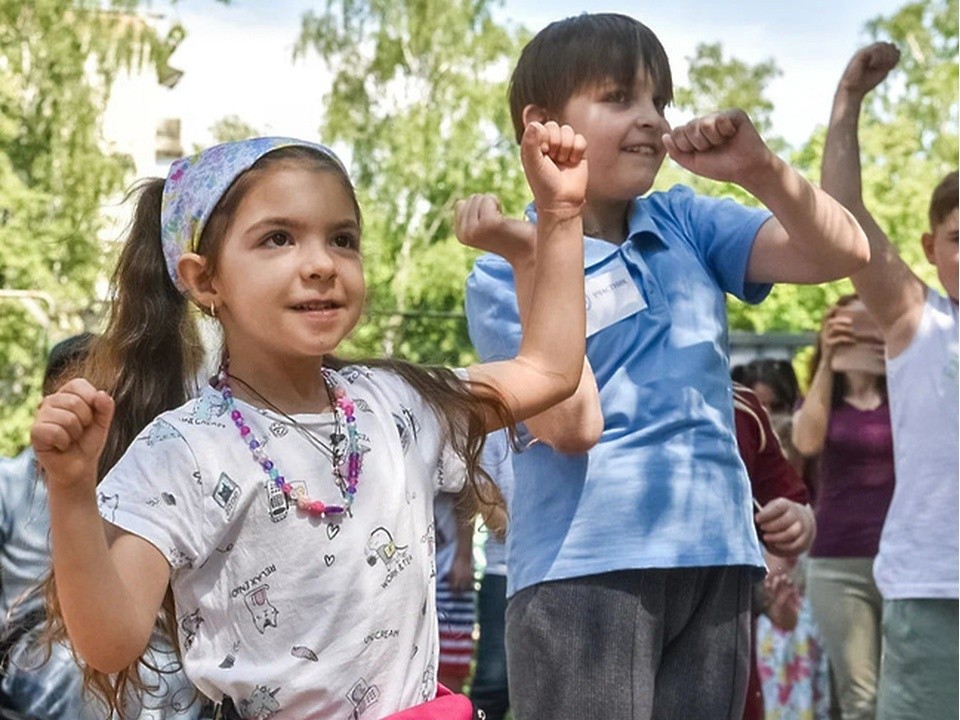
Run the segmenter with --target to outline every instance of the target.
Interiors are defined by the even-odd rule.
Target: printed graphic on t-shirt
[[[231,518],[241,495],[240,487],[225,473],[221,473],[213,493],[213,498],[221,508],[223,508],[227,517]]]
[[[342,369],[338,372],[339,376],[349,383],[352,384],[362,377],[370,380],[374,378],[374,374],[368,367],[360,366],[349,366]]]
[[[260,634],[264,633],[267,627],[277,627],[279,611],[270,601],[268,595],[270,584],[263,584],[248,592],[244,598],[245,604],[252,616],[254,625]]]
[[[411,441],[417,441],[420,428],[420,423],[411,410],[401,405],[399,412],[394,412],[393,415],[398,434],[399,434],[404,455],[408,452]]]
[[[423,702],[429,701],[435,693],[436,689],[436,656],[432,655],[422,674],[421,679],[420,697]]]
[[[115,522],[115,517],[119,502],[119,494],[106,495],[102,492],[98,492],[98,505],[100,514],[106,517],[111,523]]]
[[[208,425],[225,426],[220,422],[214,422],[214,419],[224,415],[227,411],[227,406],[226,401],[220,393],[201,393],[193,407],[193,411],[189,419],[183,418],[184,421],[196,425]]]
[[[281,708],[280,704],[276,699],[276,695],[281,688],[280,686],[270,689],[263,685],[257,685],[249,699],[245,699],[240,702],[239,710],[242,717],[246,720],[267,720],[278,712]]]
[[[291,653],[293,656],[313,662],[318,662],[320,657],[311,649],[305,646],[300,645],[292,646]]]
[[[360,677],[347,693],[347,697],[353,705],[354,709],[351,718],[359,718],[374,704],[380,699],[380,689],[375,685],[370,684],[364,679]]]
[[[239,641],[233,642],[233,644],[229,653],[224,658],[218,666],[220,669],[231,669],[235,664],[241,645]]]
[[[192,647],[200,628],[204,621],[200,613],[199,608],[190,613],[180,617],[178,622],[182,644],[185,652]]]
[[[176,438],[183,439],[182,435],[174,426],[162,419],[157,419],[150,427],[147,433],[146,441],[148,446],[152,447],[158,443],[169,439]]]
[[[287,496],[279,486],[273,481],[269,479],[265,481],[265,488],[267,499],[268,511],[271,519],[274,523],[278,523],[285,519],[288,515],[289,502]]]
[[[381,563],[386,569],[386,573],[381,585],[385,590],[403,570],[410,565],[413,559],[408,550],[409,545],[398,546],[390,532],[382,527],[378,527],[369,536],[366,547],[367,564],[375,568]]]

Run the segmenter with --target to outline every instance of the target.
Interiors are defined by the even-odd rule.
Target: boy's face
[[[570,125],[585,137],[590,171],[587,190],[587,202],[592,203],[628,201],[647,192],[651,186],[666,154],[660,136],[671,129],[663,114],[665,101],[655,94],[654,82],[641,66],[630,86],[621,86],[612,79],[595,85],[587,86],[571,97],[561,111],[559,120]]]
[[[958,209],[955,208],[952,213],[942,221],[930,232],[924,234],[922,240],[924,250],[928,260],[936,266],[939,280],[950,298],[956,302],[958,298]]]

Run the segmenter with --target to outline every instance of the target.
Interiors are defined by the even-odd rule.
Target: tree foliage
[[[177,29],[163,39],[131,13],[137,2],[115,0],[109,8],[87,0],[0,0],[0,257],[0,403],[5,409],[0,416],[0,454],[11,454],[25,443],[27,426],[37,402],[47,344],[81,329],[104,269],[103,248],[97,236],[103,222],[101,210],[105,198],[121,190],[130,160],[103,152],[98,128],[111,83],[118,70],[145,63],[164,68],[172,44],[178,41]]]
[[[368,284],[368,317],[355,334],[348,352],[396,355],[419,361],[461,363],[473,357],[462,317],[463,283],[474,255],[457,244],[451,227],[454,201],[474,192],[497,192],[507,212],[518,214],[524,202],[525,184],[509,125],[504,75],[521,48],[519,34],[494,23],[485,0],[328,0],[324,11],[304,16],[298,52],[317,51],[329,64],[334,76],[321,135],[326,142],[347,146],[364,213],[364,250]]]

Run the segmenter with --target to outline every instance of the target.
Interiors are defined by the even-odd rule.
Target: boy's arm
[[[753,245],[747,270],[747,281],[754,282],[820,283],[847,276],[864,265],[869,257],[868,242],[856,221],[841,205],[810,183],[768,149],[744,111],[730,110],[692,121],[663,136],[663,142],[673,160],[693,173],[716,180],[735,182],[759,199],[775,215],[759,229]]]
[[[866,232],[870,244],[871,258],[869,264],[851,277],[858,294],[878,323],[884,335],[888,356],[895,357],[910,344],[920,322],[927,291],[925,284],[910,270],[863,203],[858,123],[864,97],[885,78],[899,60],[899,51],[890,43],[875,43],[857,52],[850,61],[838,85],[833,104],[823,155],[821,184],[825,190],[851,210]]]
[[[493,238],[498,238],[502,246],[499,253],[512,265],[519,316],[525,320],[529,317],[532,301],[537,245],[536,225],[524,221],[506,218],[502,214],[496,198],[491,195],[475,195],[457,204],[456,231],[460,240],[470,246],[488,246]],[[533,436],[560,452],[571,454],[586,452],[597,442],[602,431],[603,421],[596,384],[591,368],[585,358],[578,387],[572,397],[525,421],[528,429]],[[501,332],[508,333],[514,328],[503,327]],[[499,296],[494,302],[504,302]],[[483,355],[483,348],[477,348]]]

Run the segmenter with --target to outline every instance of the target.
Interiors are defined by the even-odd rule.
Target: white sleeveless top
[[[910,345],[897,358],[887,359],[887,377],[894,445],[896,486],[883,529],[874,569],[876,583],[885,599],[958,598],[958,590],[958,442],[958,308],[954,302],[931,289],[928,293],[920,324]]]

